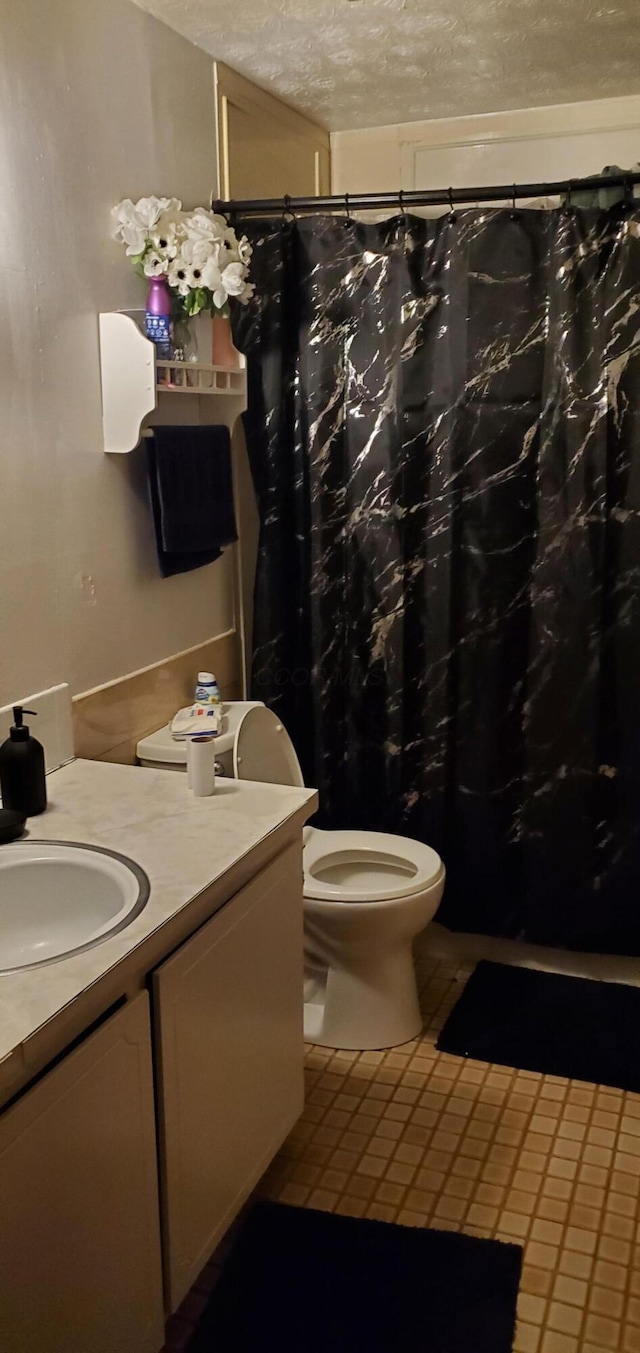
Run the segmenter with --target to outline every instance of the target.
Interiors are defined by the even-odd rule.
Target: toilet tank
[[[136,751],[140,766],[167,770],[186,771],[186,741],[173,740],[170,725],[167,724],[138,741]],[[247,709],[264,705],[261,701],[235,701],[224,703],[223,729],[216,738],[216,760],[220,769],[219,773],[233,778],[233,749],[238,726]]]

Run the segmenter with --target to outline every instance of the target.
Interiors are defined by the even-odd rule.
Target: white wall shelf
[[[210,396],[244,395],[246,384],[245,367],[232,369],[201,363],[163,361],[156,359],[156,387],[159,394],[194,394]]]
[[[207,363],[158,360],[154,344],[147,338],[132,315],[126,312],[108,312],[99,315],[104,445],[104,452],[122,454],[132,451],[153,424],[169,423],[194,424],[224,424],[231,429],[246,406],[246,359],[240,354],[238,368],[224,368]]]

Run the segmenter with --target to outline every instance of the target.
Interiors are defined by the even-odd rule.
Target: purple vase
[[[149,281],[149,287],[146,304],[145,317],[145,331],[148,338],[156,344],[158,358],[170,361],[172,353],[171,296],[166,277],[151,277]]]

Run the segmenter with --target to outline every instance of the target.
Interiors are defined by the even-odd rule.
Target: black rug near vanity
[[[482,1353],[512,1353],[522,1252],[518,1246],[442,1231],[420,1229],[272,1203],[259,1203],[250,1211],[189,1346],[188,1353],[258,1353],[272,1349],[282,1353]]]
[[[491,1063],[640,1092],[640,988],[482,961],[477,965],[442,1030],[436,1045],[440,1051]]]

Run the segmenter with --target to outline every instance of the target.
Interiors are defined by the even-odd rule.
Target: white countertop
[[[75,956],[30,969],[0,975],[0,1089],[16,1080],[16,1057],[29,1069],[24,1047],[33,1036],[114,969],[216,881],[221,881],[221,905],[226,899],[222,882],[225,875],[273,833],[288,825],[290,831],[300,830],[317,805],[315,790],[218,778],[215,796],[197,800],[188,789],[185,774],[100,762],[76,760],[47,777],[49,807],[43,816],[29,820],[29,839],[55,839],[104,846],[131,857],[148,873],[151,886],[149,902],[130,926],[115,936]]]

